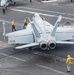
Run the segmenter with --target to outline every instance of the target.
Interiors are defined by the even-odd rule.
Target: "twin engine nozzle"
[[[45,41],[41,41],[39,44],[41,49],[46,50],[47,48],[47,42]]]
[[[48,40],[48,45],[49,49],[55,49],[56,45],[56,42],[52,40],[50,40],[49,42]]]
[[[52,40],[50,40],[49,42],[48,40],[48,44],[46,41],[41,41],[39,44],[41,49],[46,50],[47,48],[51,49],[55,49],[56,45],[56,42]]]

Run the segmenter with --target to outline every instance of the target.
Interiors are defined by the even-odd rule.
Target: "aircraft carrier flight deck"
[[[30,4],[29,0],[23,0],[21,1],[17,0],[17,2],[15,6],[9,5],[11,6],[8,6],[5,14],[3,15],[1,8],[0,11],[0,75],[73,75],[74,73],[74,64],[72,64],[72,68],[70,73],[67,73],[67,70],[65,60],[68,54],[70,54],[73,58],[74,56],[74,45],[59,45],[53,50],[42,51],[40,48],[34,48],[31,52],[30,50],[26,48],[27,49],[14,49],[16,48],[14,47],[18,45],[10,45],[7,43],[7,36],[4,41],[3,32],[3,24],[2,20],[6,21],[5,22],[5,29],[6,33],[12,32],[11,24],[10,24],[12,20],[15,20],[16,27],[15,25],[17,31],[23,29],[23,25],[24,25],[23,21],[25,17],[29,17],[32,21],[32,18],[35,12],[36,13],[40,13],[41,15],[41,17],[45,17],[47,21],[51,23],[53,25],[54,25],[59,15],[62,15],[63,17],[61,23],[65,23],[69,21],[70,23],[74,23],[74,6],[69,6],[70,2],[64,2],[66,3],[60,2],[43,3],[32,0],[34,1],[31,3]],[[64,37],[63,35],[62,37]]]

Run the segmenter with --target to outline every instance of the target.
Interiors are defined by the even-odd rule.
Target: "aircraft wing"
[[[19,46],[14,49],[20,49],[24,48],[31,47],[39,45],[38,43],[30,43],[30,44]]]
[[[56,41],[57,44],[74,44],[74,42],[62,41]]]

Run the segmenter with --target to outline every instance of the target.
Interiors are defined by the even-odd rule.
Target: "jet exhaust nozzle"
[[[40,48],[44,50],[48,49],[47,48],[47,43],[45,41],[41,41],[40,44]]]
[[[48,47],[51,49],[55,49],[56,45],[56,42],[52,40],[53,41],[49,41],[48,43]]]

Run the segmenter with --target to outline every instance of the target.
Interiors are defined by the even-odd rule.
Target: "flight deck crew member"
[[[12,33],[13,31],[14,29],[16,31],[15,27],[15,23],[14,19],[11,23],[12,27]]]
[[[66,60],[67,68],[67,72],[70,72],[71,70],[71,61],[74,60],[74,58],[73,58],[69,55],[68,55]]]
[[[24,24],[23,29],[26,29],[27,23],[27,18],[24,18]]]

